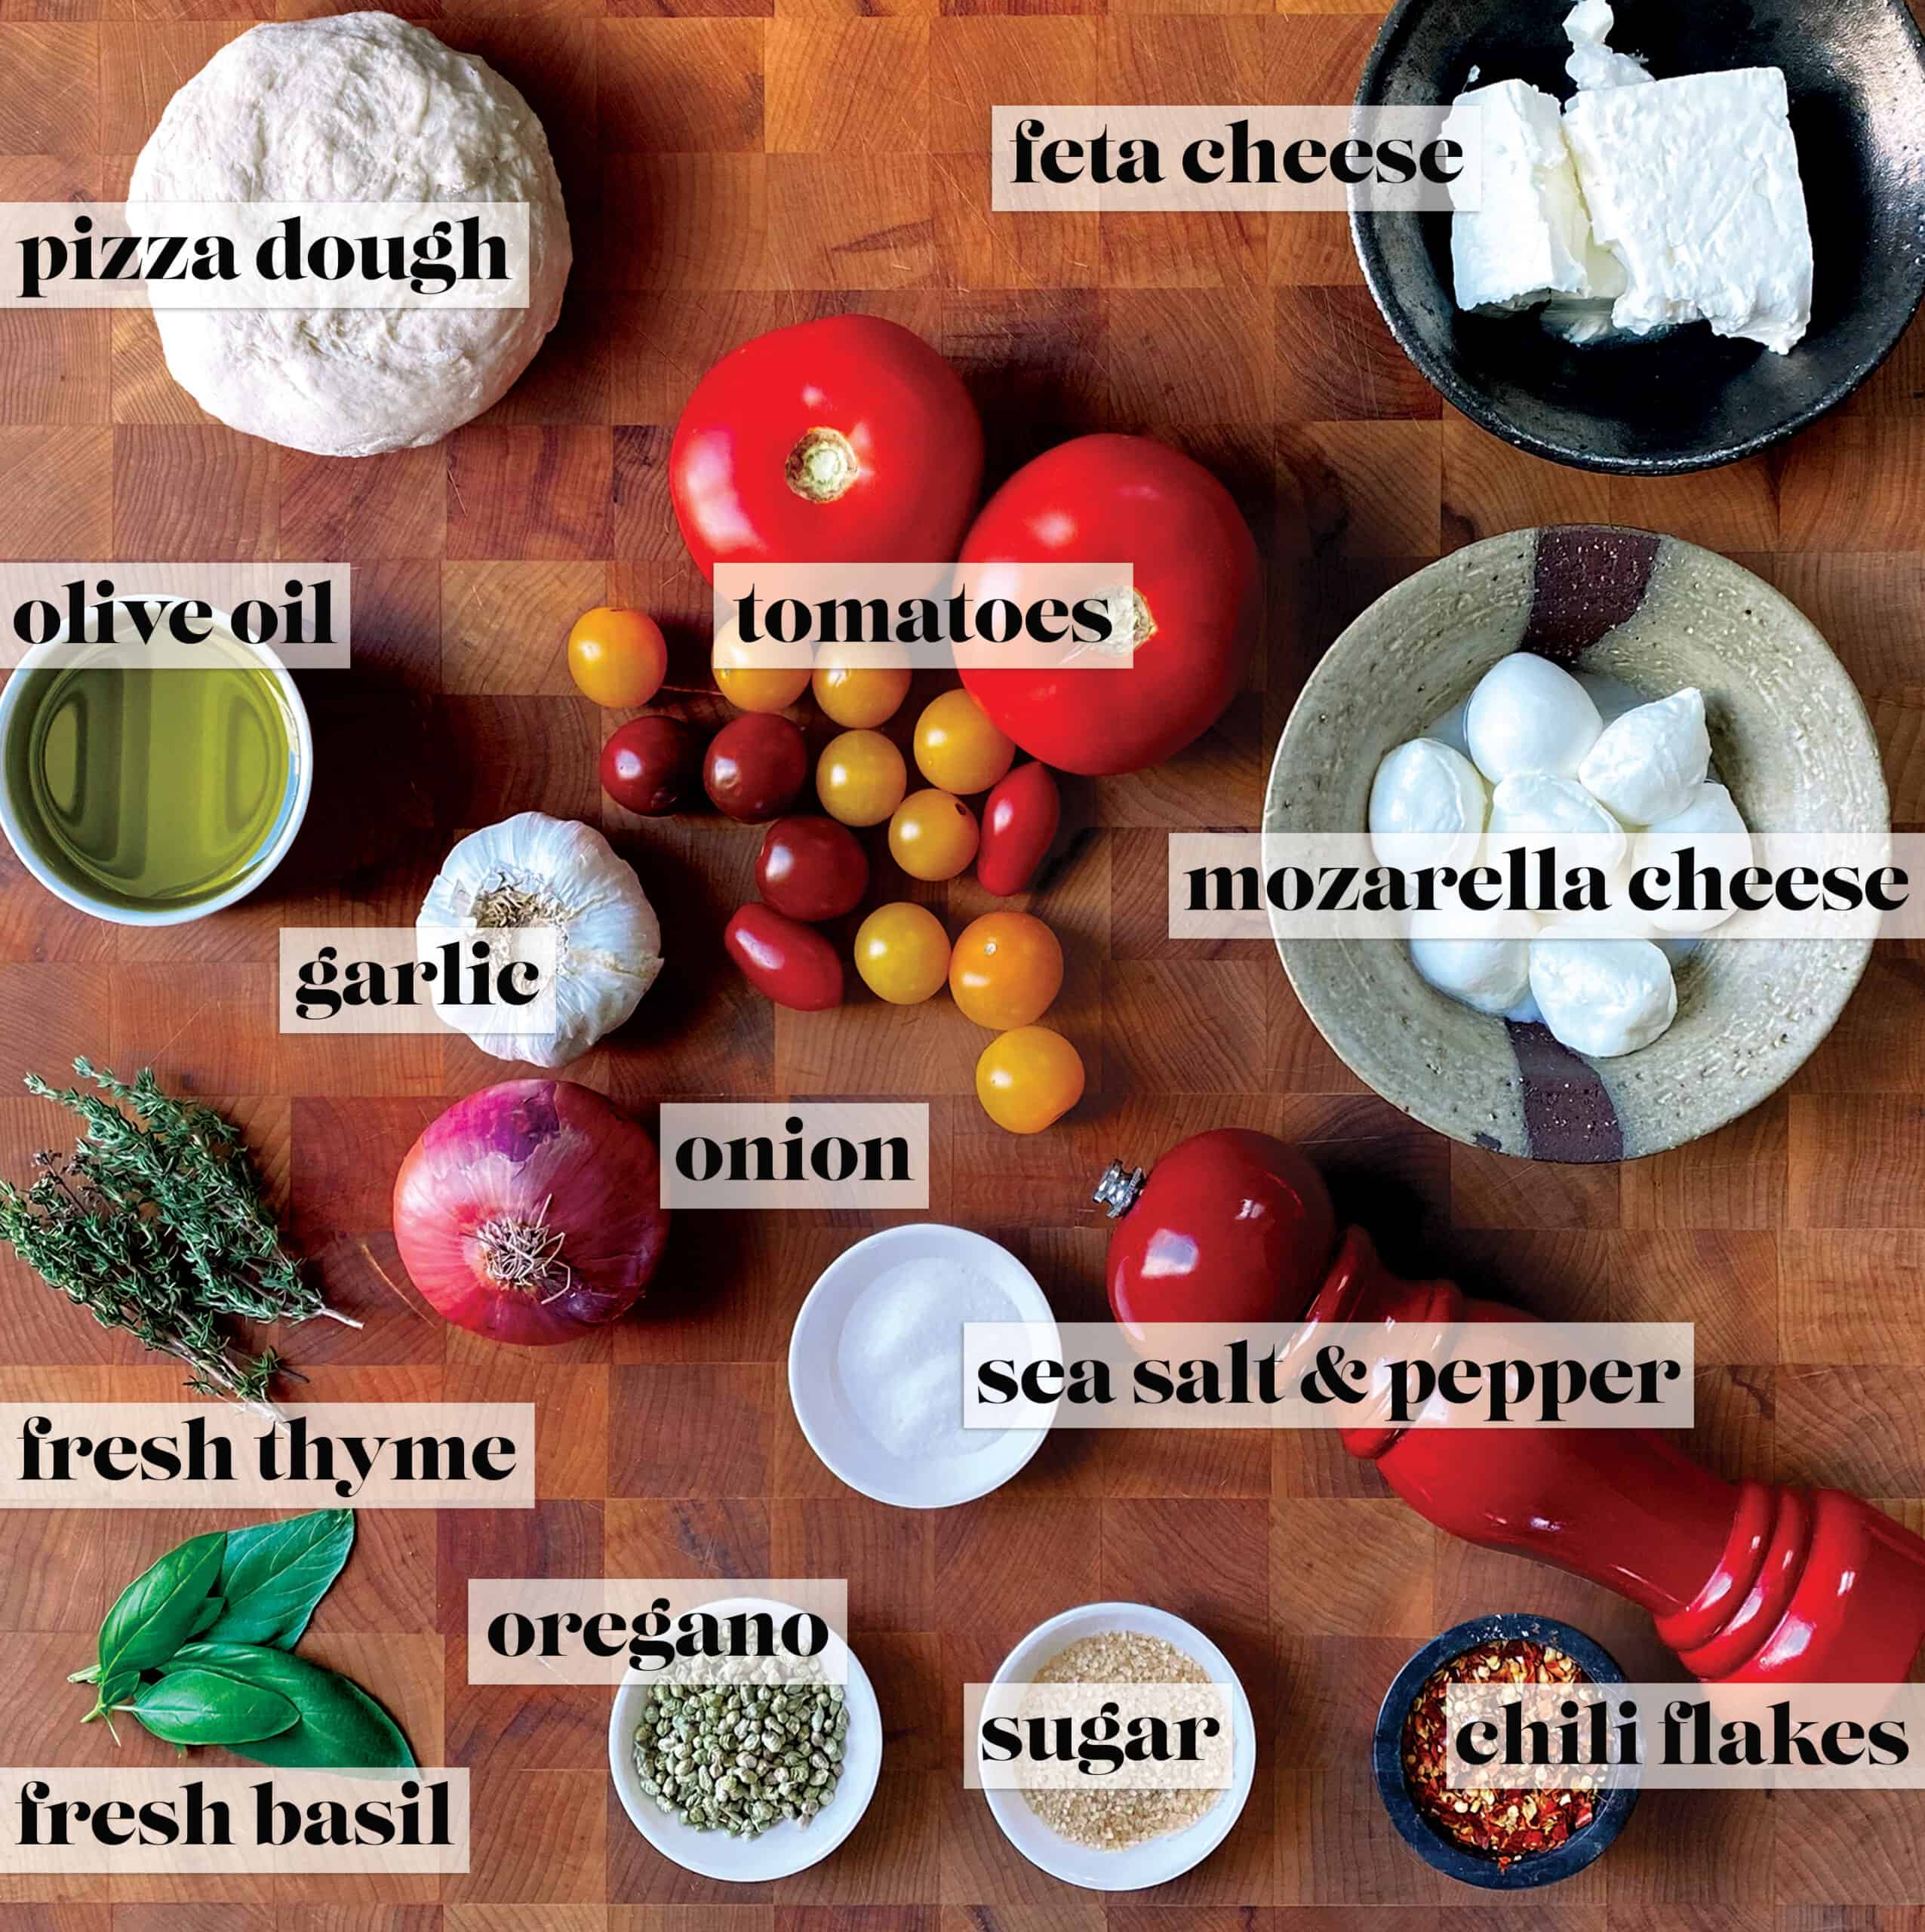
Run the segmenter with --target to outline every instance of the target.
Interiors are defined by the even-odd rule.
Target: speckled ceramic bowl
[[[1880,831],[1890,821],[1879,755],[1861,699],[1843,668],[1810,622],[1760,579],[1720,555],[1679,540],[1615,527],[1556,527],[1514,532],[1468,546],[1419,571],[1379,599],[1338,638],[1308,681],[1278,743],[1264,804],[1265,835],[1364,830],[1370,781],[1381,757],[1462,700],[1498,658],[1520,647],[1619,681],[1653,699],[1693,684],[1705,693],[1715,767],[1754,831]],[[1287,939],[1277,931],[1284,966],[1307,1013],[1342,1060],[1378,1093],[1424,1123],[1465,1142],[1521,1156],[1561,1161],[1610,1161],[1653,1154],[1701,1136],[1757,1105],[1794,1072],[1829,1031],[1862,972],[1870,947],[1865,940],[1705,940],[1679,967],[1677,1018],[1649,1048],[1596,1062],[1565,1049],[1542,1026],[1487,1017],[1435,991],[1417,975],[1401,941]]]

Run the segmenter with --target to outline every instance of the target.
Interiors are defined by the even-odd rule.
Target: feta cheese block
[[[1449,746],[1428,737],[1400,745],[1385,756],[1375,774],[1369,800],[1367,822],[1375,855],[1382,864],[1409,869],[1447,865],[1464,869],[1475,862],[1484,826],[1487,801],[1484,781],[1468,759]]]
[[[1460,308],[1517,309],[1554,296],[1616,297],[1625,288],[1623,272],[1613,257],[1596,248],[1555,99],[1521,81],[1508,79],[1457,96],[1441,129],[1442,136],[1482,156],[1478,206],[1457,205],[1452,220],[1452,254],[1455,298]],[[1452,183],[1453,203],[1469,192]]]
[[[1626,283],[1613,306],[1614,325],[1637,334],[1702,318],[1718,334],[1756,341],[1785,354],[1803,337],[1810,320],[1813,272],[1811,242],[1783,74],[1776,68],[1754,67],[1582,90],[1564,109],[1564,125],[1594,238],[1621,263]]]
[[[1579,89],[1643,85],[1653,79],[1647,68],[1637,58],[1613,51],[1606,44],[1614,25],[1614,14],[1606,0],[1580,0],[1565,18],[1563,28],[1573,49],[1565,63],[1567,74]]]

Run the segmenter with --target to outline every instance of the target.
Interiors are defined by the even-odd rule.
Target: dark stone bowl
[[[1925,43],[1902,0],[1622,0],[1611,45],[1644,58],[1657,78],[1762,64],[1785,72],[1815,252],[1813,312],[1809,333],[1784,357],[1694,323],[1650,339],[1573,347],[1546,331],[1534,313],[1495,317],[1458,312],[1452,294],[1449,215],[1351,212],[1352,236],[1372,294],[1401,345],[1447,400],[1492,433],[1532,454],[1585,469],[1644,474],[1681,473],[1738,460],[1788,436],[1834,406],[1860,384],[1897,342],[1925,293]],[[1359,106],[1447,103],[1470,85],[1518,77],[1566,99],[1564,2],[1523,9],[1505,0],[1404,0],[1391,12],[1366,65],[1357,97]]]
[[[1592,1640],[1561,1622],[1527,1614],[1505,1613],[1471,1620],[1445,1631],[1419,1649],[1397,1673],[1381,1706],[1373,1739],[1373,1766],[1379,1793],[1398,1833],[1425,1862],[1448,1876],[1475,1886],[1498,1890],[1522,1890],[1554,1884],[1585,1869],[1604,1854],[1621,1832],[1640,1794],[1634,1781],[1615,1784],[1602,1793],[1592,1822],[1553,1850],[1525,1855],[1507,1868],[1435,1830],[1419,1811],[1407,1788],[1401,1761],[1401,1740],[1406,1717],[1422,1686],[1434,1672],[1467,1651],[1492,1641],[1533,1641],[1558,1648],[1573,1657],[1593,1683],[1623,1683],[1625,1675],[1613,1658]]]

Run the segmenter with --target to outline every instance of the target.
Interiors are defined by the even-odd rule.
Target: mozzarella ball
[[[1529,942],[1538,922],[1527,915],[1499,914],[1478,922],[1490,928],[1487,937],[1442,937],[1443,931],[1463,932],[1465,915],[1417,912],[1412,915],[1408,945],[1413,964],[1421,977],[1437,990],[1479,1011],[1499,1016],[1522,1004],[1530,992]]]
[[[1596,1059],[1618,1057],[1647,1046],[1663,1033],[1676,1015],[1677,995],[1670,961],[1657,945],[1643,939],[1607,940],[1548,936],[1534,940],[1530,949],[1530,986],[1546,1026],[1555,1038],[1571,1050]]]
[[[1594,866],[1610,875],[1622,866],[1628,851],[1628,841],[1615,817],[1574,780],[1541,773],[1526,773],[1506,778],[1494,788],[1487,826],[1493,863],[1501,862],[1497,855],[1517,845],[1542,847],[1547,841],[1558,841],[1559,866]]]
[[[1411,869],[1447,864],[1464,868],[1475,863],[1484,825],[1487,803],[1485,785],[1475,767],[1458,752],[1435,739],[1421,738],[1399,746],[1382,758],[1373,781],[1368,808],[1368,824],[1376,855],[1380,863]]]
[[[1604,729],[1582,761],[1577,775],[1585,789],[1624,822],[1646,827],[1685,812],[1705,780],[1711,755],[1702,692],[1687,687],[1669,697],[1628,710]]]
[[[1521,651],[1502,659],[1476,686],[1465,710],[1465,731],[1471,759],[1493,784],[1524,772],[1573,777],[1603,729],[1597,706],[1578,680],[1548,660]]]
[[[1652,826],[1637,837],[1632,860],[1635,868],[1661,867],[1671,875],[1667,896],[1675,897],[1681,851],[1688,848],[1694,851],[1696,869],[1714,869],[1727,878],[1733,872],[1753,862],[1754,855],[1748,828],[1725,786],[1708,783],[1700,786],[1693,800],[1683,811]],[[1668,935],[1699,934],[1710,931],[1730,918],[1733,909],[1727,903],[1724,910],[1689,912],[1662,908],[1648,915],[1653,928]]]

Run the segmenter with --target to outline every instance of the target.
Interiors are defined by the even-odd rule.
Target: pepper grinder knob
[[[1104,1208],[1109,1219],[1119,1219],[1134,1205],[1145,1183],[1145,1171],[1142,1168],[1127,1169],[1121,1160],[1113,1160],[1092,1192],[1092,1201]]]

